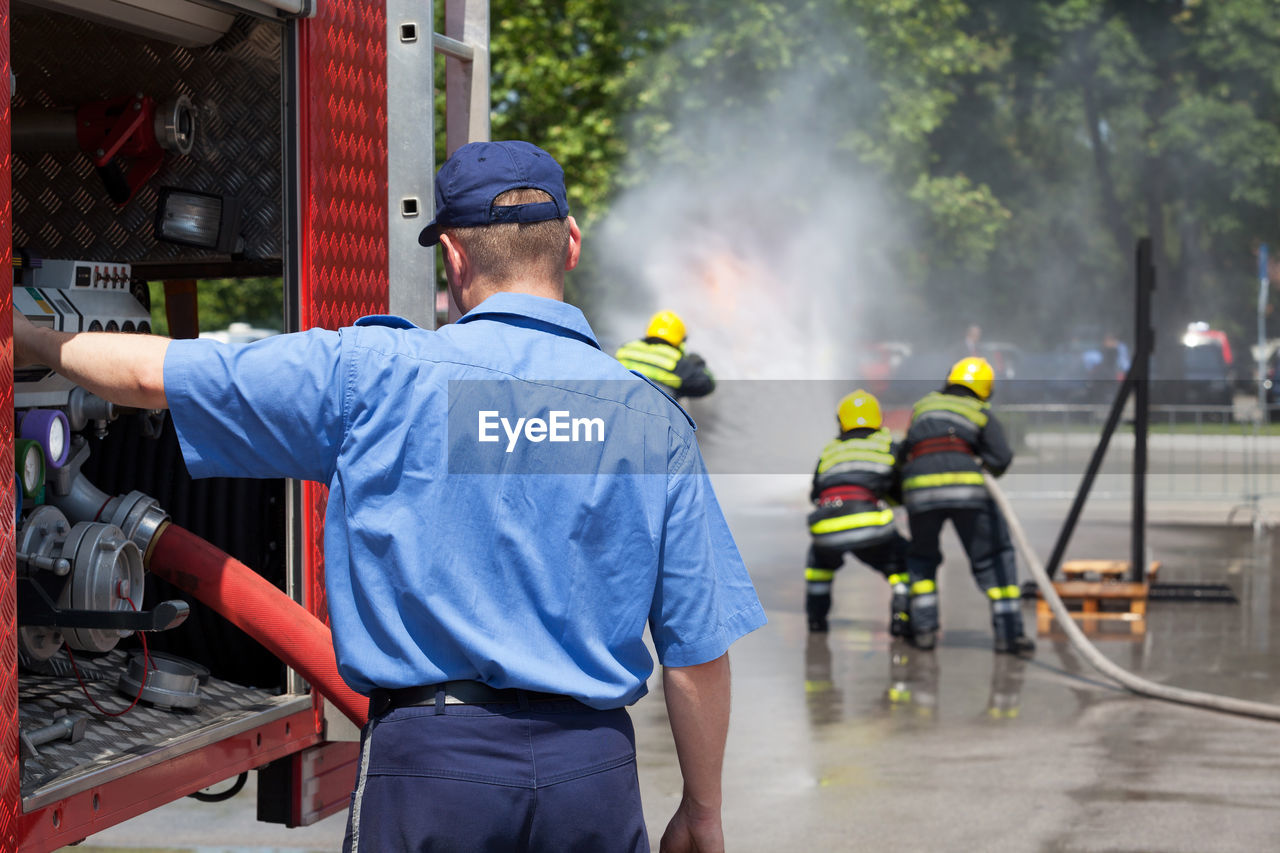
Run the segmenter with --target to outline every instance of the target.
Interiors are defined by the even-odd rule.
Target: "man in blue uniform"
[[[439,244],[452,296],[466,316],[440,331],[423,331],[396,317],[370,317],[340,331],[312,330],[243,345],[127,335],[68,335],[37,329],[15,314],[15,363],[43,363],[118,404],[170,409],[193,476],[295,477],[329,484],[325,531],[326,584],[339,670],[352,687],[372,698],[345,842],[347,850],[649,850],[639,799],[632,726],[624,708],[645,694],[653,662],[642,637],[648,624],[663,672],[664,694],[685,786],[684,796],[663,837],[663,850],[721,850],[720,779],[728,716],[728,645],[764,623],[764,615],[709,484],[691,422],[672,400],[601,351],[581,312],[562,302],[563,274],[579,260],[580,233],[568,210],[562,170],[546,152],[525,142],[464,145],[441,167],[436,186],[436,218],[421,235],[422,245]]]

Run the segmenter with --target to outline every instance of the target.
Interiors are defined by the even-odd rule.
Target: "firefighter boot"
[[[909,639],[916,648],[923,650],[932,650],[936,644],[936,634],[938,627],[938,599],[935,582],[931,580],[922,580],[914,582],[910,588],[909,621],[911,628]]]
[[[829,629],[827,617],[832,604],[831,594],[829,589],[825,592],[815,592],[811,590],[806,594],[806,610],[809,631],[815,633],[826,633]]]
[[[1035,650],[1035,643],[1024,634],[1020,603],[1016,598],[992,602],[992,618],[994,637],[994,649],[997,653],[1012,654],[1020,656],[1031,656]]]
[[[892,593],[890,608],[890,634],[895,637],[905,637],[911,635],[910,610],[910,589],[908,583],[908,575],[902,573],[888,576],[888,580],[891,585]]]

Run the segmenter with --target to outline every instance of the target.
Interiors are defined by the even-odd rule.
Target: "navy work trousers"
[[[638,786],[633,725],[625,709],[597,711],[575,701],[471,705],[444,704],[397,708],[370,720],[363,733],[360,763],[343,849],[352,853],[398,853],[402,851],[492,851],[496,853],[612,853],[647,853],[649,847]]]
[[[942,557],[940,542],[941,530],[946,520],[951,520],[969,559],[972,573],[981,590],[1018,584],[1016,555],[1007,524],[993,501],[988,501],[982,508],[947,508],[911,511],[909,516],[911,539],[907,556],[907,563],[912,583],[922,580],[935,580]]]
[[[906,560],[909,544],[906,539],[893,528],[891,536],[874,544],[853,548],[831,548],[812,544],[806,558],[806,567],[822,569],[837,570],[841,568],[845,553],[851,553],[855,558],[886,577],[906,571]]]

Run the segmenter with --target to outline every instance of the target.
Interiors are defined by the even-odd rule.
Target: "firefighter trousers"
[[[806,609],[810,630],[823,631],[827,629],[827,617],[832,604],[831,591],[835,573],[842,565],[845,553],[849,553],[875,571],[886,577],[892,588],[890,627],[894,635],[905,633],[907,620],[908,578],[906,562],[908,547],[907,540],[895,529],[890,528],[892,534],[876,543],[854,548],[841,548],[825,547],[815,542],[810,546],[806,559]]]
[[[910,622],[915,632],[936,632],[939,622],[936,577],[942,558],[939,540],[945,521],[951,521],[964,547],[975,581],[987,596],[991,607],[993,631],[998,639],[1011,640],[1023,634],[1016,556],[1007,525],[993,501],[988,500],[985,506],[978,508],[944,508],[909,511],[911,538],[908,550],[907,564],[911,587]]]

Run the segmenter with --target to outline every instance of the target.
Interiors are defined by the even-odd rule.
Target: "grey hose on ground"
[[[1280,721],[1280,705],[1243,700],[1159,684],[1139,677],[1123,669],[1105,657],[1090,641],[1075,621],[1057,593],[1040,560],[1030,545],[1009,501],[990,474],[984,474],[989,491],[1005,517],[1015,543],[1021,552],[1043,596],[1074,647],[1098,670],[1134,693],[1173,702],[1230,713]]]

